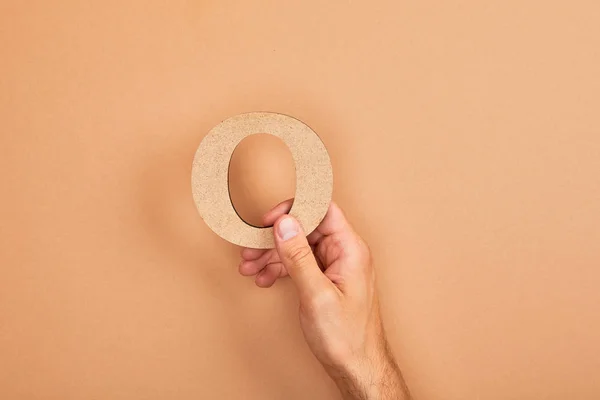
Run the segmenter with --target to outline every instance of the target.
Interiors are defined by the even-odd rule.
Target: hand
[[[256,284],[260,287],[267,288],[273,285],[277,279],[289,275],[297,288],[300,306],[300,322],[306,340],[311,350],[337,384],[345,399],[408,399],[409,395],[399,370],[388,347],[382,324],[369,248],[347,221],[338,206],[332,203],[322,223],[307,238],[299,224],[293,217],[286,215],[292,205],[292,199],[280,204],[266,214],[263,221],[265,225],[274,224],[274,231],[276,248],[268,250],[243,249],[239,270],[242,275],[255,277]]]

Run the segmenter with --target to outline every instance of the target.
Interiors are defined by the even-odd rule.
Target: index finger
[[[311,245],[314,245],[320,241],[323,237],[351,230],[351,226],[347,221],[343,212],[337,204],[333,201],[331,201],[329,208],[324,218],[315,230],[306,237]],[[289,212],[292,206],[294,199],[288,199],[278,204],[264,215],[262,221],[264,226],[272,226],[280,216]]]
[[[274,207],[263,216],[262,221],[264,227],[272,226],[281,215],[287,214],[290,210],[292,206],[294,199],[289,199],[280,203]]]

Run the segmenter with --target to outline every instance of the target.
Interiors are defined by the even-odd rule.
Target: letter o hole
[[[252,248],[274,248],[273,227],[258,228],[248,224],[238,216],[230,199],[228,183],[228,170],[231,157],[237,145],[247,136],[259,133],[268,133],[281,139],[290,148],[296,171],[296,191],[293,204],[289,213],[298,220],[307,234],[313,231],[325,216],[331,200],[333,184],[333,177],[330,159],[324,144],[312,129],[297,119],[277,113],[255,112],[239,115],[226,119],[212,129],[202,141],[196,152],[192,167],[192,190],[194,201],[201,216],[209,227],[222,238],[237,245]]]

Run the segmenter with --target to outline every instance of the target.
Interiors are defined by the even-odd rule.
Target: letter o
[[[209,227],[222,238],[237,245],[252,248],[274,248],[273,227],[258,228],[248,224],[240,218],[234,208],[229,195],[228,174],[230,159],[237,145],[247,136],[259,133],[268,133],[280,138],[290,149],[295,164],[296,174],[296,190],[294,202],[289,213],[299,221],[307,234],[313,231],[323,219],[328,209],[331,199],[333,184],[333,177],[330,159],[325,146],[315,132],[305,124],[295,118],[281,114],[264,112],[252,112],[231,117],[223,121],[212,129],[201,142],[194,157],[192,168],[192,190],[194,201],[201,216]]]

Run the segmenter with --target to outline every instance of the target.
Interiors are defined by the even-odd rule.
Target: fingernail
[[[280,238],[284,241],[286,241],[296,236],[299,232],[299,228],[297,222],[293,218],[287,217],[280,221],[278,228],[278,233]]]

